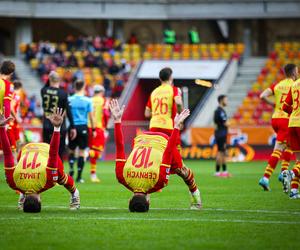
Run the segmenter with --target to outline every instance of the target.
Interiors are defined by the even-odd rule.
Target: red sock
[[[290,149],[287,148],[282,154],[281,170],[282,171],[287,170],[289,168],[291,157],[293,153]]]
[[[295,166],[292,171],[293,171],[296,177],[300,177],[300,161],[297,161]]]
[[[94,150],[91,149],[89,154],[90,162],[90,172],[91,174],[95,174],[96,173],[96,169],[97,161],[101,154],[100,151]]]
[[[188,167],[183,167],[182,170],[183,170],[180,175],[181,176],[188,187],[190,191],[191,192],[195,192],[197,190],[197,186],[195,180],[194,175],[191,169],[187,168]]]
[[[76,189],[76,187],[74,181],[72,177],[64,173],[64,175],[60,178],[58,180],[58,184],[63,185],[64,185],[64,186],[70,193],[74,193]]]
[[[291,189],[298,189],[299,188],[299,184],[300,178],[298,177],[294,177],[292,180],[291,185]]]
[[[268,164],[266,168],[264,173],[264,177],[268,178],[269,179],[277,165],[278,162],[281,157],[281,154],[282,152],[278,150],[274,150],[269,159]]]

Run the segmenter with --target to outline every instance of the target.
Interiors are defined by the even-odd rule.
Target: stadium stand
[[[107,96],[119,97],[127,81],[132,68],[141,60],[157,59],[170,60],[175,60],[224,59],[228,60],[233,57],[240,58],[245,48],[243,43],[215,44],[216,43],[195,45],[185,44],[168,45],[164,44],[148,44],[144,49],[138,44],[123,44],[118,40],[112,38],[90,37],[79,37],[75,39],[69,36],[64,43],[57,43],[43,42],[28,44],[20,44],[20,50],[24,55],[26,61],[30,64],[31,68],[37,72],[45,84],[48,80],[47,75],[51,70],[55,70],[59,73],[63,80],[63,86],[68,92],[72,93],[72,81],[77,78],[84,79],[88,86],[88,90],[95,84],[100,84],[105,86]]]
[[[259,96],[261,92],[265,89],[269,87],[274,83],[278,82],[284,78],[284,75],[282,69],[283,66],[288,63],[294,63],[299,66],[300,60],[300,42],[278,42],[274,44],[274,50],[270,52],[267,60],[265,66],[261,70],[260,74],[257,76],[257,80],[252,85],[252,87],[243,101],[243,102],[237,110],[231,120],[232,125],[246,126],[261,125],[269,125],[270,123],[273,110],[273,107],[260,101]]]

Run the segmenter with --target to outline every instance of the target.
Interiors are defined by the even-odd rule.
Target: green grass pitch
[[[272,192],[264,192],[258,185],[258,181],[264,171],[265,163],[254,162],[246,163],[229,163],[229,169],[234,178],[224,179],[213,177],[214,163],[210,161],[189,161],[185,163],[194,170],[203,197],[203,211],[189,211],[189,197],[187,188],[180,178],[172,175],[169,184],[161,193],[152,194],[151,199],[151,207],[149,212],[144,214],[128,213],[128,200],[131,195],[124,187],[117,183],[114,174],[114,162],[99,162],[98,171],[102,184],[93,184],[89,182],[88,175],[89,165],[85,170],[86,183],[78,185],[81,196],[81,209],[77,211],[68,211],[69,194],[63,187],[57,186],[42,194],[42,212],[38,214],[26,214],[16,210],[17,196],[14,191],[10,190],[5,182],[3,169],[1,164],[0,193],[0,249],[173,249],[299,249],[300,217],[300,200],[289,200],[286,194],[282,193],[280,184],[277,180],[278,169],[271,180]]]

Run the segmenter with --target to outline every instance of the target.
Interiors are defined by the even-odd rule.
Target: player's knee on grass
[[[41,210],[41,203],[38,195],[27,195],[25,198],[25,200],[23,206],[23,211],[27,213],[39,213]]]
[[[134,195],[129,202],[129,208],[130,212],[148,212],[149,208],[149,202],[145,194],[134,194]]]

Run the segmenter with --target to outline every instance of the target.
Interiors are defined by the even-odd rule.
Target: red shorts
[[[180,152],[181,151],[177,148],[175,148],[172,157],[171,167],[170,170],[170,174],[174,174],[176,169],[184,167],[183,166],[183,162]]]
[[[289,130],[289,141],[291,150],[295,152],[300,152],[300,127],[290,127]]]
[[[19,141],[20,137],[20,129],[18,123],[12,123],[14,124],[9,124],[9,126],[7,130],[7,133],[11,147],[12,149],[16,149],[17,143]]]
[[[288,127],[289,119],[283,118],[275,118],[273,119],[272,120],[272,126],[274,130],[277,135],[276,139],[278,142],[287,143],[289,140],[289,129]]]
[[[96,135],[97,136],[93,137],[93,133],[91,128],[89,128],[88,131],[88,138],[89,148],[95,150],[99,151],[103,151],[105,144],[105,140],[104,129],[98,128],[96,128]]]

